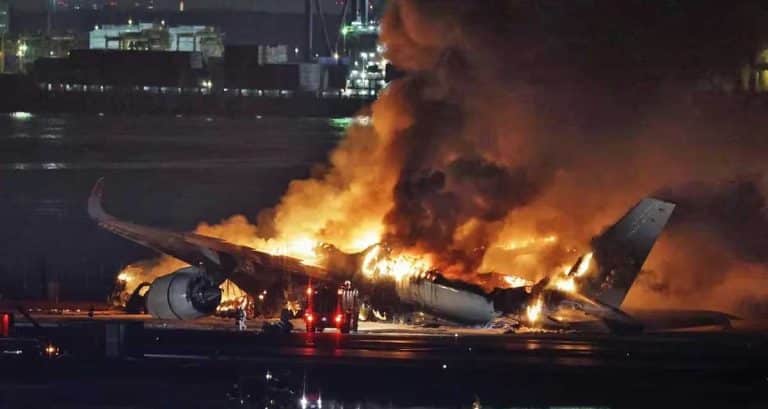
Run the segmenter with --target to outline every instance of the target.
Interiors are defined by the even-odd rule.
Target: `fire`
[[[577,279],[585,276],[589,271],[591,265],[591,261],[594,253],[590,252],[582,256],[576,267],[564,266],[561,274],[554,277],[550,285],[551,286],[563,292],[574,293],[578,291],[578,286]]]
[[[583,257],[575,274],[576,277],[581,277],[585,275],[588,271],[590,267],[593,254],[594,253],[590,252],[583,256]]]
[[[243,303],[244,300],[248,301],[248,294],[232,282],[229,280],[225,280],[220,287],[222,291],[222,296],[221,301],[217,309],[219,313],[232,310],[236,307]]]
[[[318,260],[317,248],[320,244],[318,241],[308,236],[300,236],[289,240],[271,240],[258,243],[254,246],[257,249],[274,255],[296,257],[306,264],[317,264]]]
[[[534,324],[540,319],[544,304],[542,298],[537,298],[535,301],[526,307],[526,315],[529,323]]]
[[[501,245],[500,247],[506,250],[510,251],[524,249],[533,247],[538,246],[542,246],[557,243],[558,237],[554,235],[551,235],[539,238],[535,237],[530,237],[522,239],[516,240],[511,240]]]
[[[380,242],[381,236],[380,228],[364,231],[353,239],[350,247],[350,251],[355,252],[363,251]]]
[[[400,282],[404,278],[421,275],[431,269],[431,263],[424,257],[407,254],[392,255],[380,245],[377,245],[369,251],[364,258],[361,271],[366,277],[371,278],[388,277]]]
[[[517,276],[507,275],[505,275],[504,278],[505,283],[508,284],[509,288],[513,288],[522,287],[529,285],[529,281]]]
[[[178,269],[185,267],[184,263],[176,259],[169,257],[163,257],[159,259],[138,262],[127,266],[117,275],[115,291],[112,296],[116,305],[125,306],[130,297],[141,283],[151,283],[157,278],[165,274],[169,274]],[[222,294],[221,306],[231,305],[235,301],[241,299],[247,295],[244,291],[228,280],[221,284]]]
[[[569,278],[557,280],[555,283],[555,287],[560,290],[565,292],[569,292],[571,293],[576,292],[577,288],[576,283],[573,277],[569,277]]]

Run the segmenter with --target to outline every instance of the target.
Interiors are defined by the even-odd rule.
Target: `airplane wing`
[[[269,274],[294,274],[320,280],[329,278],[327,272],[322,268],[303,264],[301,260],[285,256],[276,256],[247,247],[234,244],[216,238],[190,233],[181,233],[168,231],[120,220],[106,212],[102,205],[104,182],[103,177],[95,185],[88,200],[88,214],[100,227],[126,239],[161,253],[168,255],[195,266],[204,267],[205,270],[217,284],[228,278],[240,286],[261,278],[267,279]]]

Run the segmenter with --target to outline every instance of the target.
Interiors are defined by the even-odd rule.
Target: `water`
[[[196,117],[36,116],[0,114],[0,275],[0,294],[7,298],[41,297],[45,281],[60,281],[62,299],[102,299],[107,296],[116,273],[122,266],[138,259],[152,256],[152,252],[96,228],[87,216],[85,202],[93,184],[100,177],[106,177],[105,207],[115,215],[140,223],[178,230],[192,230],[200,221],[215,222],[234,214],[243,214],[254,220],[260,209],[275,205],[292,179],[307,177],[313,165],[323,162],[343,134],[337,122],[320,119],[254,118],[250,120]]]

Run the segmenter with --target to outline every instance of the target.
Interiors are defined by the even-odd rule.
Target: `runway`
[[[233,332],[232,320],[214,318],[190,323],[169,323],[133,316],[99,316],[91,321],[73,313],[67,317],[39,317],[40,329],[20,322],[18,336],[45,336],[67,352],[57,360],[33,363],[12,362],[0,377],[0,397],[31,388],[45,392],[31,394],[29,400],[57,397],[81,407],[83,396],[102,405],[110,403],[111,396],[130,390],[134,407],[164,407],[182,405],[189,407],[229,407],[233,384],[239,390],[256,388],[247,395],[264,397],[265,376],[279,378],[286,384],[278,390],[299,390],[305,382],[322,391],[327,407],[471,407],[478,396],[487,407],[549,407],[553,406],[636,407],[679,405],[705,407],[759,407],[768,402],[765,392],[768,381],[768,338],[765,332],[744,330],[647,334],[623,338],[607,334],[545,333],[502,334],[477,329],[404,327],[387,324],[365,324],[359,334],[321,333],[264,334],[257,331]],[[98,356],[110,343],[103,338],[107,327],[121,328],[120,356]],[[13,368],[30,376],[19,378]],[[89,384],[89,391],[72,392]],[[158,400],[171,405],[154,405]],[[260,324],[252,320],[252,329]]]
[[[58,315],[40,315],[35,319],[41,328],[36,328],[22,318],[17,325],[19,334],[61,338],[62,348],[75,356],[86,333],[100,334],[105,325],[126,327],[125,347],[131,354],[149,359],[232,360],[259,362],[299,361],[309,363],[327,362],[357,364],[371,363],[449,365],[453,367],[493,366],[601,367],[656,368],[661,362],[666,369],[753,369],[768,362],[768,332],[739,328],[728,330],[713,329],[702,332],[674,332],[621,336],[597,333],[563,333],[541,332],[504,333],[503,329],[470,328],[446,326],[432,328],[386,323],[362,323],[358,334],[341,334],[332,329],[319,334],[303,332],[302,320],[293,320],[295,330],[289,334],[271,334],[260,331],[264,321],[252,319],[249,331],[235,332],[232,319],[211,317],[189,322],[155,320],[142,315],[100,314],[90,320],[83,312]]]

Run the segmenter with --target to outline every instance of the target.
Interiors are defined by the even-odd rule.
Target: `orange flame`
[[[366,254],[363,261],[362,268],[362,272],[366,277],[374,279],[384,277],[393,279],[398,282],[408,277],[422,275],[431,269],[431,262],[425,257],[406,254],[391,255],[388,251],[382,249],[382,245],[377,245]]]
[[[542,298],[537,298],[535,301],[526,307],[526,316],[530,324],[534,324],[540,320],[544,304]]]

